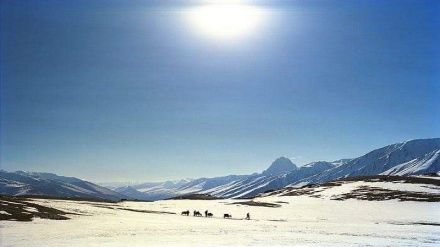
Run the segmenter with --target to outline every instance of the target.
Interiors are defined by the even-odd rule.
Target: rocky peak
[[[263,171],[262,175],[274,175],[280,173],[285,173],[290,172],[294,170],[298,169],[296,165],[289,159],[285,157],[280,157],[273,162],[267,170]]]

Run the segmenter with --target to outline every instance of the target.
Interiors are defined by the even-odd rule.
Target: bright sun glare
[[[190,18],[193,24],[200,32],[215,38],[225,40],[237,39],[250,34],[255,30],[262,18],[262,10],[256,7],[242,4],[209,4],[211,5],[200,6],[193,9],[190,13]]]

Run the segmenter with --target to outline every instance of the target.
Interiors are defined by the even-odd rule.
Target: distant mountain
[[[262,172],[262,175],[274,175],[282,173],[290,172],[295,170],[298,169],[296,165],[292,163],[293,162],[289,159],[284,157],[280,157],[273,162],[268,169]]]
[[[299,186],[312,183],[319,183],[341,178],[380,175],[394,175],[405,176],[432,173],[438,173],[440,169],[440,138],[433,139],[417,139],[391,145],[374,150],[360,157],[352,159],[343,159],[331,162],[322,161],[314,162],[298,168],[289,159],[282,157],[276,159],[264,172],[240,176],[234,175],[216,178],[201,178],[166,188],[161,184],[145,184],[133,188],[143,193],[144,199],[156,200],[188,194],[208,194],[213,196],[229,198],[250,197],[266,191],[279,189],[288,186]],[[136,198],[137,192],[131,190],[126,194]],[[122,190],[118,189],[122,193],[126,193]]]
[[[157,198],[151,197],[137,190],[131,186],[126,186],[124,187],[120,187],[113,190],[116,192],[122,194],[129,198],[132,198],[140,200],[158,200]]]
[[[132,186],[140,184],[140,182],[98,182],[97,185],[113,190],[117,188],[129,186]]]
[[[207,194],[218,197],[224,197],[228,198],[252,196],[270,189],[276,189],[285,186],[284,182],[277,181],[278,179],[284,177],[289,173],[298,169],[296,165],[291,162],[288,158],[280,157],[273,162],[268,168],[260,174],[256,173],[249,175],[231,175],[222,177],[208,178],[201,178],[181,183],[176,183],[172,181],[161,183],[146,183],[134,186],[117,188],[115,191],[137,199],[152,200],[157,200],[191,194]],[[174,185],[166,187],[165,185],[171,183]]]
[[[126,196],[111,190],[86,181],[71,177],[58,176],[58,175],[50,173],[24,172],[25,171],[9,172],[0,170],[0,194],[7,195],[12,195],[16,196],[21,195],[38,195],[60,197],[75,197],[90,198],[110,200],[119,200],[126,197]]]
[[[171,181],[151,183],[145,183],[129,186],[120,187],[115,189],[116,192],[126,195],[133,198],[144,200],[157,200],[166,199],[183,195],[199,193],[217,187],[221,186],[230,182],[242,179],[248,177],[248,175],[231,175],[229,176],[210,178],[188,179],[176,181]]]
[[[183,180],[160,182],[153,182],[136,184],[131,186],[126,186],[114,189],[117,192],[126,195],[130,197],[142,200],[158,200],[170,198],[179,195],[177,191],[179,188],[193,181],[192,179],[181,179]]]

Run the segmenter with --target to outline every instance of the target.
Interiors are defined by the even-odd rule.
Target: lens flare
[[[257,7],[240,4],[213,4],[196,7],[190,11],[189,16],[195,30],[210,37],[226,40],[236,39],[251,34],[257,28],[263,17],[263,11]]]

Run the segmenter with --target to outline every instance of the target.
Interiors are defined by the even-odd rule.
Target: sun
[[[193,29],[204,35],[221,40],[234,40],[248,35],[255,31],[263,16],[262,10],[256,7],[242,4],[210,4],[196,7],[190,11],[189,16],[192,23]]]

